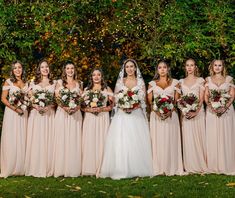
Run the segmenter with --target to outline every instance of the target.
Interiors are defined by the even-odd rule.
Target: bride
[[[108,133],[106,141],[103,160],[99,177],[110,177],[114,179],[128,178],[140,176],[153,176],[151,147],[149,129],[147,120],[145,116],[145,95],[146,91],[144,82],[136,61],[132,59],[127,59],[123,65],[118,78],[115,89],[116,107],[117,111],[112,120]],[[138,94],[139,104],[133,108],[125,109],[117,107],[118,100],[117,97],[119,93],[125,90],[131,91]]]

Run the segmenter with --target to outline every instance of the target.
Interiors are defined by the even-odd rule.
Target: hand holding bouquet
[[[28,98],[26,93],[21,90],[17,90],[19,91],[14,92],[9,95],[9,103],[17,109],[20,109],[19,114],[19,115],[23,115],[23,112],[27,110],[27,109],[30,105],[30,101],[29,98]]]
[[[189,119],[193,117],[195,116],[191,116],[189,115],[193,112],[196,112],[198,109],[199,105],[199,101],[198,97],[194,94],[193,93],[189,93],[187,94],[186,94],[182,96],[181,97],[178,101],[178,106],[184,116]],[[196,117],[196,114],[195,115]]]
[[[93,108],[92,109],[92,113],[95,113],[93,114],[98,115],[100,111],[100,108],[104,107],[105,105],[104,103],[106,98],[105,95],[103,95],[101,91],[97,90],[93,91],[94,90],[87,90],[83,95],[83,103],[85,107]]]
[[[37,109],[41,115],[47,111],[47,107],[50,105],[54,104],[54,94],[50,92],[47,90],[36,90],[31,98],[32,104],[37,106],[38,107]]]
[[[171,116],[172,111],[174,108],[173,102],[173,98],[170,96],[168,96],[164,94],[160,95],[158,95],[158,96],[154,98],[153,105],[153,109],[157,114],[158,112],[158,114],[162,120],[164,120],[168,117]]]
[[[64,88],[59,91],[59,97],[57,97],[57,103],[61,105],[61,106],[66,108],[67,109],[69,110],[67,111],[70,115],[74,113],[79,106],[81,105],[82,99],[77,92],[73,91],[71,91],[67,88]]]
[[[138,95],[138,90],[135,90],[133,91],[129,89],[125,89],[127,90],[122,90],[118,93],[116,97],[117,97],[117,106],[122,109],[127,113],[130,113],[140,105],[140,101]]]
[[[218,117],[222,115],[226,110],[226,106],[229,101],[229,99],[232,97],[224,90],[220,90],[212,89],[214,90],[210,90],[209,101],[209,102],[211,106],[214,110],[216,114]]]

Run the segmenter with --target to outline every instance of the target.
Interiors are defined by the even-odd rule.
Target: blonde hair
[[[215,71],[214,73],[213,68],[215,61],[221,61],[222,63],[223,68],[222,72],[221,72],[223,77],[226,77],[227,74],[224,62],[224,60],[215,59],[210,63],[209,67],[209,71],[210,75],[211,76],[215,75]]]
[[[187,76],[188,75],[186,69],[186,62],[190,60],[194,62],[195,68],[194,75],[198,77],[199,77],[200,73],[199,74],[199,70],[196,64],[196,62],[193,58],[189,58],[185,61],[184,65],[185,75]]]

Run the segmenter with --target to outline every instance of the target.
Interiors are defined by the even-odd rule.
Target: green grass
[[[33,197],[119,197],[127,197],[131,198],[138,197],[214,197],[235,197],[235,176],[215,175],[190,175],[186,176],[159,176],[152,178],[139,178],[118,180],[104,179],[96,179],[95,177],[61,178],[44,178],[22,177],[10,177],[6,179],[0,179],[0,197],[26,197],[24,198]]]

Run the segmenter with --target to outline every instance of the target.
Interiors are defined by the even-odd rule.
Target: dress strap
[[[2,90],[9,90],[13,84],[10,79],[8,79],[5,81],[9,84],[8,85],[4,85],[2,88]]]
[[[200,88],[200,89],[205,90],[205,86],[204,83],[205,85],[205,80],[204,79],[200,77],[200,78],[197,79],[197,82]]]
[[[151,89],[150,87],[147,91],[148,94],[152,92],[156,87],[156,82],[155,81],[151,81],[150,80],[149,85],[151,85]]]

